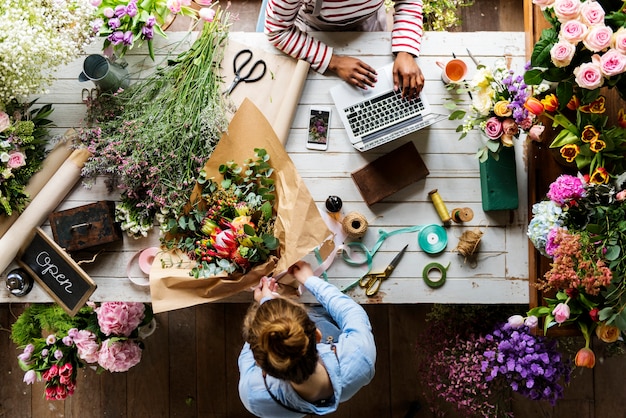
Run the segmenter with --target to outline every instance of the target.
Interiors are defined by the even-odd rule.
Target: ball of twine
[[[468,230],[464,232],[459,239],[459,242],[457,246],[454,250],[465,257],[466,259],[474,255],[480,243],[482,236],[485,233],[478,228],[472,230]]]
[[[348,237],[354,239],[363,237],[367,231],[368,225],[366,218],[361,214],[357,212],[350,212],[343,218],[342,222],[342,226],[344,231]]]

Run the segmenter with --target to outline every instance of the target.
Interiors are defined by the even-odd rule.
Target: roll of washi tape
[[[450,222],[451,218],[447,208],[440,195],[439,194],[437,189],[434,189],[428,193],[438,214],[443,223],[447,223]]]
[[[467,207],[463,208],[456,208],[452,210],[451,215],[452,220],[456,223],[459,223],[468,222],[472,220],[474,215],[473,210],[470,208]]]
[[[155,256],[160,250],[156,247],[150,247],[135,253],[128,263],[126,269],[127,278],[133,283],[139,286],[149,286],[149,274],[151,266]]]
[[[442,226],[433,224],[424,226],[420,231],[418,235],[418,244],[423,251],[431,254],[435,254],[441,252],[446,248],[448,240],[446,230]]]
[[[432,288],[438,288],[444,285],[446,280],[447,271],[451,263],[449,263],[445,268],[442,264],[434,262],[428,264],[424,267],[422,276],[424,281],[426,285]],[[430,273],[433,271],[438,271],[441,276],[438,280],[432,280],[430,277]]]
[[[140,268],[144,274],[149,275],[151,267],[155,257],[160,250],[158,247],[150,247],[145,249],[140,253],[139,258],[139,264]]]
[[[364,236],[366,232],[368,227],[368,223],[365,217],[361,214],[357,212],[350,212],[343,218],[342,222],[342,226],[344,231],[348,237],[353,239],[360,238]]]

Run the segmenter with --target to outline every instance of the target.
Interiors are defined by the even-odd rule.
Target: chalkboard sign
[[[55,300],[58,304],[64,308],[69,315],[74,316],[87,301],[89,297],[96,289],[96,285],[93,281],[67,253],[40,228],[36,228],[33,240],[19,252],[18,259],[19,264],[29,272],[46,290]]]

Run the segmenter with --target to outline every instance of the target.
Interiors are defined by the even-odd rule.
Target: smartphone
[[[327,150],[328,146],[328,140],[330,120],[331,108],[328,106],[310,106],[309,125],[307,135],[307,142],[306,144],[307,148],[317,150]]]

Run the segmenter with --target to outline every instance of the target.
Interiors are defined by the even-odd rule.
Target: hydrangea
[[[563,210],[557,203],[551,200],[547,200],[533,204],[532,211],[533,216],[528,226],[527,235],[536,249],[540,251],[542,255],[549,256],[546,251],[546,245],[548,241],[548,235],[551,229],[563,227]]]
[[[95,10],[89,2],[82,0],[42,0],[38,1],[22,0],[4,0],[0,6],[0,35],[0,110],[14,99],[24,101],[29,95],[45,93],[47,86],[53,82],[55,77],[54,72],[58,67],[74,60],[91,40],[92,32],[90,23]]]
[[[554,182],[550,184],[548,194],[547,192],[547,197],[553,201],[561,205],[568,203],[572,200],[576,200],[585,196],[585,185],[580,177],[564,174],[559,176]]]
[[[142,354],[142,350],[138,344],[132,340],[117,341],[107,340],[102,343],[101,348],[99,352],[98,363],[102,368],[112,372],[125,372],[140,362]]]
[[[101,306],[95,309],[97,315],[98,323],[102,332],[107,336],[111,335],[127,337],[142,323],[144,316],[145,304],[138,302],[103,302]]]

